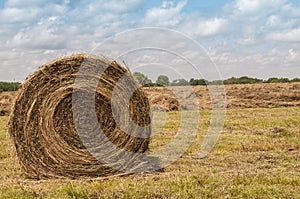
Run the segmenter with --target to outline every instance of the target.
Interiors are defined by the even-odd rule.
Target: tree
[[[262,83],[263,81],[263,80],[255,78],[252,78],[247,76],[243,76],[239,78],[238,79],[238,83],[241,84],[249,84]]]
[[[267,80],[263,82],[267,83],[282,83],[289,82],[291,81],[287,78],[280,78],[272,77]]]
[[[281,78],[278,80],[282,83],[286,83],[291,81],[287,78]]]
[[[231,77],[231,78],[224,80],[224,84],[238,84],[238,78],[235,77]]]
[[[191,78],[189,82],[189,84],[193,86],[200,85],[206,85],[207,84],[207,80],[203,79],[197,79]]]
[[[300,78],[295,78],[291,80],[289,81],[291,82],[300,82]]]
[[[223,85],[224,83],[224,81],[222,80],[215,80],[207,82],[207,85]]]
[[[226,80],[224,80],[224,84],[249,84],[262,83],[263,81],[263,80],[255,78],[253,78],[246,76],[241,76],[243,77],[235,78],[237,77],[232,77]]]
[[[173,83],[169,84],[172,86],[185,86],[189,85],[189,82],[187,80],[183,79],[177,79],[171,82]]]
[[[14,91],[18,90],[21,84],[22,83],[16,82],[0,82],[0,91]]]
[[[133,75],[136,80],[139,84],[144,85],[142,86],[152,85],[152,81],[145,75],[139,72],[134,72]]]
[[[162,86],[168,86],[170,82],[169,83],[169,78],[168,77],[164,75],[160,75],[160,77],[159,75],[156,81],[156,84]]]

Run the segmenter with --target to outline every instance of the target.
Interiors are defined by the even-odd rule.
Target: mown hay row
[[[165,112],[175,111],[179,111],[181,110],[180,105],[178,101],[175,96],[173,96],[169,94],[163,93],[165,94],[156,94],[148,96],[151,107],[153,107],[154,110],[167,111]]]

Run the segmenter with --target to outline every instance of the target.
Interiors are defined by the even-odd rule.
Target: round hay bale
[[[136,90],[137,85],[128,70],[117,63],[108,59],[84,54],[80,54],[61,58],[42,66],[22,84],[15,102],[9,121],[9,131],[14,143],[15,149],[22,169],[28,178],[71,178],[108,176],[122,172],[108,163],[101,161],[101,155],[117,157],[115,159],[122,159],[121,152],[112,154],[109,148],[100,147],[106,143],[96,139],[100,127],[105,136],[121,151],[127,151],[139,154],[147,152],[151,131],[150,107],[146,96],[140,89]],[[127,107],[123,100],[116,101],[119,111],[114,117],[112,107],[112,97],[114,89],[118,86],[123,93],[121,97],[129,93],[128,87],[136,91],[131,96]],[[97,125],[89,123],[90,118],[74,114],[73,110],[82,108],[84,113],[86,107],[90,106],[90,98],[85,96],[94,96],[94,111],[98,121]],[[142,128],[124,128],[130,131],[125,132],[123,128],[119,128],[116,117],[123,121],[132,120]],[[98,150],[90,150],[82,140],[83,136],[89,136],[91,141],[95,135],[95,140],[100,141],[92,146]],[[83,122],[87,131],[87,135],[79,135],[76,125],[78,121]],[[87,77],[87,83],[75,87],[75,82],[78,77]],[[94,90],[90,88],[88,75],[97,81]],[[89,65],[84,74],[80,72],[82,65]],[[118,85],[118,80],[125,77],[125,85]],[[127,165],[136,167],[137,162],[128,161]],[[129,114],[130,119],[121,113],[126,110]],[[73,107],[76,104],[83,107]],[[73,99],[76,92],[77,99]]]

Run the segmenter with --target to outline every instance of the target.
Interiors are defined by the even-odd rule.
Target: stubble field
[[[0,116],[0,198],[300,198],[300,110],[300,84],[270,84],[272,88],[260,85],[231,85],[226,87],[227,93],[227,112],[224,127],[218,142],[207,158],[199,159],[198,155],[202,142],[210,123],[209,101],[203,99],[209,99],[204,87],[197,87],[201,105],[199,126],[190,128],[197,128],[197,135],[192,144],[181,158],[160,173],[142,174],[92,179],[70,180],[45,180],[37,181],[24,178],[12,149],[12,144],[6,127],[8,116]],[[152,139],[150,145],[150,151],[155,151],[170,141],[176,133],[180,120],[176,111],[167,113],[168,119],[162,128],[158,128],[165,117],[165,112],[155,112],[153,124],[153,130],[156,135]],[[187,106],[182,109],[187,116],[194,112]],[[153,88],[152,93],[158,92],[160,88]],[[181,95],[184,100],[188,100],[187,95]]]

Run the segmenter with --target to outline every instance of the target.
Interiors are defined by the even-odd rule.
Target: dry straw
[[[178,101],[175,97],[170,94],[164,93],[157,93],[159,94],[155,94],[149,97],[149,101],[152,107],[154,107],[154,109],[156,109],[168,112],[173,111],[179,111],[181,110],[180,105]]]
[[[135,91],[129,101],[129,114],[131,119],[140,126],[144,127],[140,133],[141,128],[131,128],[129,132],[125,132],[119,128],[113,116],[112,104],[112,94],[116,85],[121,86],[125,93],[128,91],[127,87],[135,87],[136,83],[127,69],[121,66],[116,62],[100,57],[82,54],[60,58],[42,66],[24,82],[20,89],[11,114],[9,124],[9,131],[13,140],[17,155],[22,169],[27,177],[36,179],[49,178],[68,178],[91,177],[107,176],[120,173],[120,170],[110,167],[108,163],[103,162],[90,153],[83,142],[74,124],[77,116],[72,113],[72,97],[73,92],[81,92],[83,97],[80,99],[80,104],[89,104],[88,99],[84,97],[91,91],[87,88],[74,88],[74,83],[79,73],[83,63],[88,63],[89,67],[95,68],[100,71],[105,69],[102,75],[94,76],[98,81],[98,85],[96,85],[95,98],[95,110],[98,120],[98,124],[102,131],[113,144],[123,150],[140,154],[144,153],[148,150],[149,139],[151,132],[151,119],[149,115],[150,108],[149,103],[143,91],[139,89]],[[121,77],[126,79],[126,85],[120,85],[116,84]],[[120,101],[119,107],[128,110],[128,106],[124,105],[122,101]],[[107,154],[114,156],[118,159],[120,154]],[[137,137],[141,132],[143,136]],[[118,115],[122,120],[122,114]],[[104,154],[102,150],[97,152]],[[129,118],[124,118],[125,122]],[[90,125],[87,121],[85,125]],[[104,143],[94,143],[100,145]]]
[[[152,109],[155,110],[170,112],[173,111],[181,111],[181,106],[178,100],[178,96],[175,95],[174,92],[167,87],[144,87],[143,89],[147,94],[149,101],[150,104]]]

